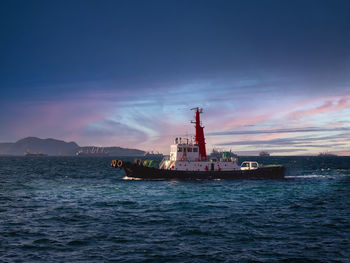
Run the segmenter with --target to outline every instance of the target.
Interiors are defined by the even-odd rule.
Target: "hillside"
[[[13,143],[0,143],[0,154],[17,155],[24,155],[25,152],[28,151],[32,153],[38,152],[44,153],[50,155],[73,155],[79,147],[75,142],[69,142],[69,143],[59,140],[48,138],[50,139],[42,139],[34,137],[28,137],[17,141],[17,142]]]
[[[80,147],[77,143],[73,142],[67,142],[60,140],[50,138],[46,139],[42,139],[35,137],[29,137],[16,141],[18,142],[13,143],[0,143],[0,155],[6,155],[23,156],[26,151],[33,153],[44,153],[50,156],[75,156],[76,152],[82,149],[92,148],[93,146]],[[138,156],[143,155],[144,152],[140,150],[117,147],[104,147],[105,151],[109,153],[110,156]]]

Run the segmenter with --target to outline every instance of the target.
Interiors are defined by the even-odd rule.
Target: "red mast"
[[[207,155],[206,154],[205,140],[203,127],[201,126],[200,119],[200,114],[203,112],[201,108],[196,107],[191,110],[196,109],[195,117],[195,121],[193,122],[192,120],[192,123],[195,123],[195,143],[198,144],[199,148],[199,152],[201,159],[202,160],[206,160]]]

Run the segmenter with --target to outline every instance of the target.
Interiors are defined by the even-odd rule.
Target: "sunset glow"
[[[264,149],[274,155],[313,155],[326,151],[340,155],[349,155],[350,149],[350,21],[348,17],[350,5],[346,2],[327,3],[323,1],[289,2],[272,1],[268,3],[257,1],[238,2],[232,1],[207,2],[145,1],[135,7],[127,2],[113,1],[95,10],[93,2],[71,3],[71,12],[64,17],[59,17],[64,4],[57,1],[52,4],[38,1],[37,6],[22,2],[18,4],[9,2],[0,12],[2,38],[0,66],[0,88],[1,111],[0,142],[12,142],[27,136],[48,137],[76,142],[80,145],[117,146],[167,152],[174,138],[180,136],[193,136],[194,128],[190,121],[193,117],[192,107],[204,108],[202,117],[208,152],[213,148],[229,149],[240,154],[257,154]],[[283,6],[283,16],[273,11]]]

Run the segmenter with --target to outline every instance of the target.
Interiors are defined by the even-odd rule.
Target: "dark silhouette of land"
[[[80,147],[77,143],[73,142],[67,142],[60,140],[50,138],[46,139],[42,139],[35,137],[28,137],[17,141],[18,142],[13,143],[0,143],[0,155],[23,156],[26,152],[35,153],[42,153],[46,154],[50,156],[75,156],[78,151],[84,150],[84,151],[95,148],[97,147],[93,146],[88,146]],[[144,151],[136,149],[123,148],[119,147],[104,147],[104,151],[108,153],[111,156],[142,156],[144,153]]]

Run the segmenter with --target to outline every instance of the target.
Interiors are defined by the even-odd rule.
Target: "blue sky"
[[[267,150],[276,155],[305,155],[328,151],[343,155],[350,154],[349,132],[350,126],[350,3],[346,1],[130,1],[1,1],[0,6],[0,141],[15,141],[26,136],[51,137],[76,142],[80,145],[120,146],[167,152],[173,137],[193,134],[194,128],[189,122],[193,117],[190,109],[197,106],[204,108],[203,120],[208,148],[230,149],[241,154],[255,154],[262,150]]]

